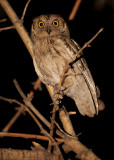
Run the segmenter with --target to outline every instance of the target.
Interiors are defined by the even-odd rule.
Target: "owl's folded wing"
[[[84,58],[80,57],[78,61],[77,59],[76,65],[77,63],[77,66],[82,74],[87,84],[88,88],[90,92],[96,108],[96,112],[98,115],[98,100],[96,90],[95,84],[89,69],[87,64]],[[79,49],[80,51],[80,47],[73,39],[72,42],[74,43],[73,46],[75,43],[76,49],[76,53]],[[81,54],[82,56],[82,53]]]

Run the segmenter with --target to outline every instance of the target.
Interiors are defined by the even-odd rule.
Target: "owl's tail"
[[[83,116],[87,115],[89,117],[93,117],[96,113],[96,112],[95,108],[93,104],[92,105],[90,104],[91,105],[83,104],[81,100],[80,102],[80,100],[76,98],[77,99],[74,99],[75,102],[78,109],[81,115],[82,113]]]
[[[86,115],[90,117],[92,117],[96,114],[98,114],[98,107],[97,96],[95,97],[93,96],[93,92],[91,92],[90,88],[89,88],[87,83],[83,81],[84,80],[83,78],[79,80],[81,81],[79,82],[75,81],[74,85],[73,85],[67,89],[65,94],[69,97],[71,97],[75,102],[76,106],[81,114],[84,116]],[[97,103],[97,108],[96,106]],[[81,82],[82,79],[82,83]]]

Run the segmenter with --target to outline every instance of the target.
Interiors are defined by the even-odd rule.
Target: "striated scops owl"
[[[66,63],[71,59],[73,55],[77,53],[80,49],[79,45],[75,41],[70,38],[70,35],[68,27],[66,23],[62,17],[58,15],[55,15],[52,14],[48,15],[42,15],[33,19],[33,23],[31,29],[31,37],[33,44],[33,53],[34,51],[33,62],[35,67],[35,71],[36,71],[39,77],[44,84],[47,84],[52,86],[56,89],[60,81],[61,76]],[[62,86],[63,90],[62,89],[63,94],[73,99],[74,100],[79,111],[82,115],[86,115],[90,117],[92,117],[96,114],[98,114],[98,100],[96,91],[96,87],[93,80],[92,76],[88,68],[87,64],[85,60],[82,56],[78,56],[77,60],[72,63],[66,73]]]

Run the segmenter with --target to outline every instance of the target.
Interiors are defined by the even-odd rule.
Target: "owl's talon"
[[[61,99],[63,99],[63,95],[64,95],[62,90],[60,90],[58,89],[58,85],[56,85],[54,89],[54,94],[53,99],[54,103],[58,105],[59,104],[61,103]]]
[[[53,102],[57,105],[59,105],[61,102],[62,97],[63,99],[63,94],[59,93],[55,93],[53,96]]]

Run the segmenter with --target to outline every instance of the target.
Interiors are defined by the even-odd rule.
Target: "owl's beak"
[[[51,30],[50,26],[47,26],[46,30],[49,35],[51,31]]]

